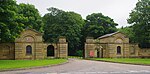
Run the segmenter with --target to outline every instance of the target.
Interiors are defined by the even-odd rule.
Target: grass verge
[[[0,68],[1,72],[3,70],[15,69],[22,68],[29,68],[33,67],[46,66],[55,65],[67,62],[67,59],[48,59],[46,60],[0,60]]]
[[[135,64],[146,65],[150,65],[150,59],[146,58],[90,58],[90,60],[102,61],[111,62],[122,63]]]
[[[68,56],[68,58],[72,58],[83,59],[83,57],[75,56]]]

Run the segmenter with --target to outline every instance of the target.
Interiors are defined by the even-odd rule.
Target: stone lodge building
[[[125,57],[150,57],[150,49],[143,49],[139,48],[138,44],[133,44],[129,43],[129,38],[124,34],[120,32],[114,32],[116,33],[107,34],[96,39],[90,38],[90,37],[86,39],[85,48],[85,58],[93,57],[106,58],[110,58]]]
[[[66,58],[68,55],[68,42],[67,44],[66,39],[65,37],[61,37],[59,38],[59,42],[57,43],[43,43],[42,33],[41,35],[41,33],[36,31],[32,29],[27,29],[25,30],[21,33],[21,34],[19,38],[16,38],[15,42],[13,43],[0,43],[0,59],[17,59],[15,60],[30,59],[32,60],[37,59],[43,59],[51,57],[60,58]]]

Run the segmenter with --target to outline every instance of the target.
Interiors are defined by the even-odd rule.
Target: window
[[[28,54],[28,55],[32,54],[32,48],[29,44],[26,48],[26,54]]]
[[[119,46],[117,46],[117,54],[121,54],[121,47]]]

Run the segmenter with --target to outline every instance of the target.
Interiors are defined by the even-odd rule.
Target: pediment
[[[35,38],[39,38],[39,35],[42,39],[42,33],[39,32],[33,29],[25,29],[25,30],[21,32],[20,37],[16,38],[15,42],[33,42],[38,39]],[[39,40],[41,40],[40,38]]]

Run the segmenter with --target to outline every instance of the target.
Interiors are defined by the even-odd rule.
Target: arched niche
[[[31,55],[32,53],[32,46],[31,45],[27,45],[26,48],[26,55]]]
[[[123,43],[123,39],[119,38],[118,37],[115,41],[115,43]]]

